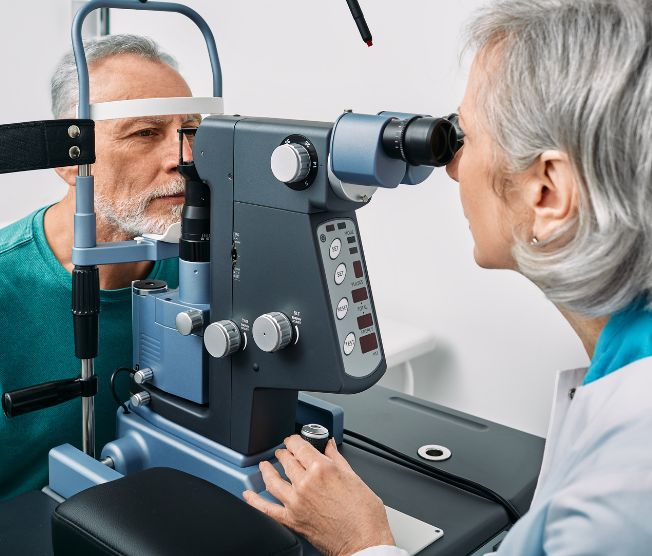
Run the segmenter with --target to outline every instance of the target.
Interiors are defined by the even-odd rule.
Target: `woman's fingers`
[[[271,502],[265,499],[258,494],[249,490],[243,491],[243,497],[248,504],[284,525],[289,525],[289,519],[288,521],[287,511],[285,507]]]
[[[288,450],[280,449],[275,451],[275,455],[283,467],[286,475],[290,480],[292,484],[296,484],[305,474],[306,470],[296,458]]]
[[[320,452],[298,435],[293,435],[285,439],[284,443],[286,447],[298,461],[302,465],[304,469],[309,469],[309,467],[324,457]]]
[[[328,442],[324,453],[339,466],[351,471],[353,471],[349,464],[346,460],[339,452],[336,445],[335,439],[331,438]]]
[[[292,494],[292,488],[290,484],[283,479],[270,462],[262,461],[259,466],[266,489],[270,494],[284,504],[288,501]]]

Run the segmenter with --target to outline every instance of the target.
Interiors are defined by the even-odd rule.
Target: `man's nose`
[[[446,170],[449,176],[450,177],[457,182],[459,182],[458,171],[459,163],[464,147],[462,147],[456,154],[452,161],[446,166]]]
[[[166,142],[164,163],[164,167],[167,172],[175,171],[179,163],[180,151],[179,136],[175,131]],[[181,155],[186,162],[193,160],[192,149],[187,136],[184,136],[182,144],[182,150]]]

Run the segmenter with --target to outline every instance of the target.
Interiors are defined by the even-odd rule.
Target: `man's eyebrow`
[[[132,127],[143,124],[156,126],[168,124],[172,116],[163,117],[159,116],[142,116],[144,117],[127,118],[121,121],[117,126],[119,131],[125,131]],[[201,123],[202,118],[200,114],[188,114],[184,116],[183,124],[192,123]]]
[[[184,123],[193,122],[201,123],[202,119],[202,118],[201,114],[187,114],[184,119]]]

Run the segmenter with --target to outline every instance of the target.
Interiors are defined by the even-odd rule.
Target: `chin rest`
[[[204,480],[180,471],[168,468],[153,468],[84,490],[59,505],[53,514],[52,525],[54,556],[94,556],[117,555],[121,556],[238,555],[259,555],[300,556],[302,552],[300,541],[290,531],[228,492]]]

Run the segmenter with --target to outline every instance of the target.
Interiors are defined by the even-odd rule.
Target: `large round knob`
[[[301,181],[310,173],[311,161],[309,153],[307,149],[301,145],[294,143],[287,143],[277,147],[273,152],[271,158],[271,169],[274,176],[280,181],[286,183],[293,183]]]
[[[260,316],[253,322],[252,332],[255,343],[262,350],[266,352],[273,352],[278,351],[284,348],[290,343],[292,336],[292,331],[291,324],[287,316],[279,312],[271,312]]]
[[[181,312],[176,315],[175,323],[177,331],[181,334],[185,336],[189,335],[200,330],[203,325],[203,315],[202,311],[195,309],[189,309],[189,310]]]
[[[235,323],[229,320],[223,320],[211,324],[204,330],[204,344],[209,354],[216,358],[221,358],[232,354],[239,350],[241,345],[241,335],[240,331]]]

